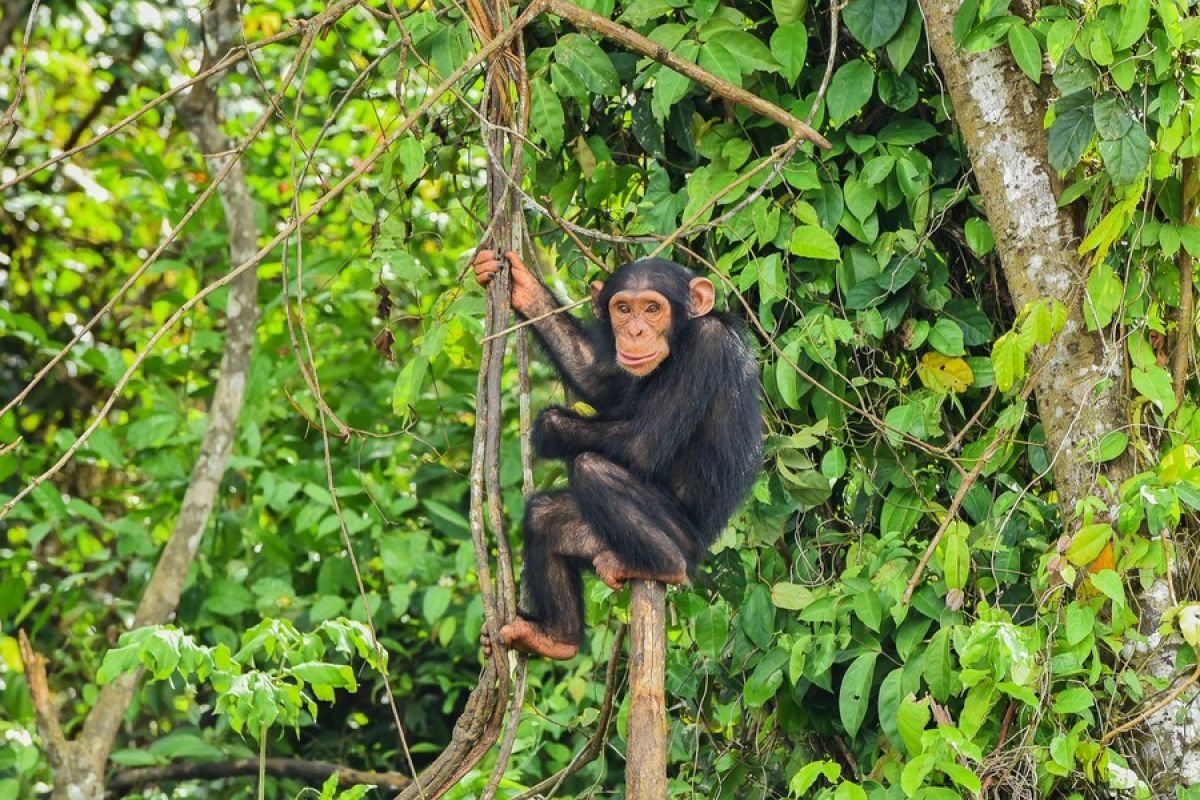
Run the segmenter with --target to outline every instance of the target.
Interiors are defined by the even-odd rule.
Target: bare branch
[[[638,33],[590,11],[581,8],[565,0],[547,0],[547,11],[569,21],[576,26],[589,29],[617,42],[627,48],[661,63],[728,100],[775,121],[792,131],[794,136],[812,142],[825,149],[832,147],[828,141],[803,121],[772,103],[716,76]]]

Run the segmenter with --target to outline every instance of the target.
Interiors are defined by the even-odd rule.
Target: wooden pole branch
[[[667,721],[665,703],[665,586],[660,583],[637,580],[631,582],[630,613],[630,709],[626,742],[626,800],[665,800],[667,796]]]
[[[629,49],[668,67],[726,99],[779,123],[792,131],[795,135],[828,150],[831,146],[828,141],[805,122],[772,103],[724,80],[644,36],[611,20],[575,5],[567,0],[546,0],[545,11],[567,20],[577,27],[588,29],[614,41]]]

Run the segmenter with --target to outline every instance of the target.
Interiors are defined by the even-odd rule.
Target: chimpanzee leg
[[[528,500],[524,525],[524,549],[523,586],[534,609],[520,612],[522,619],[506,628],[505,637],[510,646],[552,657],[572,657],[583,637],[583,607],[581,569],[590,564],[603,548],[582,517],[575,501],[567,491],[534,495]],[[521,640],[515,642],[510,634]]]
[[[678,503],[670,494],[647,483],[622,466],[597,453],[587,452],[575,457],[570,474],[571,492],[591,530],[615,555],[619,565],[608,554],[595,561],[597,572],[608,583],[617,585],[626,578],[642,578],[677,583],[685,580],[687,571],[700,555],[696,551],[696,536]]]

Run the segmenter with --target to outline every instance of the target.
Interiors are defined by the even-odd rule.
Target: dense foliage
[[[620,240],[583,239],[609,265],[643,254],[684,226],[671,257],[710,274],[760,355],[769,433],[765,471],[696,584],[669,592],[668,686],[673,796],[715,798],[800,796],[957,798],[989,790],[1058,797],[1148,787],[1123,739],[1100,740],[1170,682],[1144,667],[1156,648],[1178,648],[1177,670],[1191,671],[1200,634],[1190,570],[1177,573],[1163,637],[1138,629],[1138,594],[1165,573],[1163,534],[1185,543],[1200,508],[1200,423],[1194,381],[1178,404],[1167,357],[1180,303],[1180,254],[1200,255],[1194,209],[1200,21],[1183,0],[1035,4],[966,0],[954,34],[967,50],[1005,49],[1054,99],[1047,121],[1050,161],[1063,175],[1061,198],[1088,232],[1087,321],[1128,355],[1130,423],[1095,443],[1095,494],[1064,520],[1027,379],[1063,325],[1065,296],[1014,308],[914,0],[850,0],[830,37],[829,6],[801,0],[595,0],[585,5],[812,123],[834,146],[778,160],[787,131],[608,41],[544,16],[525,31],[532,143],[526,150],[528,223],[552,284],[574,299],[599,272],[543,209]],[[222,346],[223,290],[197,309],[155,349],[77,457],[0,521],[0,799],[36,796],[48,783],[15,636],[20,627],[46,655],[68,733],[94,703],[98,682],[141,662],[151,667],[112,758],[115,769],[180,759],[219,760],[268,753],[405,771],[362,604],[369,605],[416,766],[441,749],[478,673],[481,611],[466,504],[484,298],[462,275],[486,216],[477,81],[444,101],[355,188],[305,226],[298,242],[263,263],[258,342],[234,455],[172,628],[121,638],[175,518],[205,422]],[[8,399],[115,293],[212,179],[168,102],[78,156],[18,183],[0,197],[0,399]],[[478,44],[457,2],[404,6],[411,46],[371,61],[400,36],[389,18],[352,11],[322,38],[244,160],[265,241],[293,208],[312,205]],[[93,1],[44,4],[32,31],[20,125],[0,170],[0,182],[102,131],[194,71],[197,6]],[[82,430],[145,342],[174,309],[230,267],[221,209],[207,203],[150,269],[0,428],[0,491],[4,501],[53,463]],[[588,583],[589,644],[568,664],[530,663],[530,689],[503,797],[564,767],[594,727],[623,594]],[[245,136],[294,58],[296,39],[259,50],[222,84],[231,135]],[[287,316],[299,297],[325,401],[350,432],[330,440],[333,484],[365,588],[360,594],[330,490],[315,398],[294,351]],[[619,793],[625,697],[608,751],[563,786],[562,797]],[[519,521],[522,506],[515,368],[506,377],[503,481],[507,516]],[[320,10],[320,4],[274,0],[247,4],[244,35],[254,42]],[[22,64],[19,31],[0,59],[0,98],[12,102]],[[253,797],[253,780],[193,783],[190,797]],[[928,565],[917,566],[964,480],[971,480]],[[534,407],[562,396],[541,363],[533,368]],[[451,796],[474,797],[486,781],[491,756]],[[1128,460],[1136,477],[1110,486],[1102,465]],[[267,796],[296,797],[301,784],[279,779]],[[539,485],[563,479],[559,466],[538,465]],[[166,784],[127,797],[172,797]]]

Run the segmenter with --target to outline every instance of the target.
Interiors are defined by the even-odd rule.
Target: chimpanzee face
[[[670,353],[669,333],[671,329],[671,307],[666,297],[654,290],[628,290],[616,293],[609,301],[608,310],[615,340],[618,364],[629,373],[639,377],[647,375],[654,371]]]
[[[614,276],[610,291],[614,290],[604,306],[605,285],[597,280],[592,285],[593,304],[598,317],[611,325],[618,365],[632,376],[643,377],[654,372],[671,353],[671,342],[694,319],[712,311],[715,294],[713,284],[706,278],[693,277],[681,286],[655,274],[653,268],[641,262],[626,267]]]

